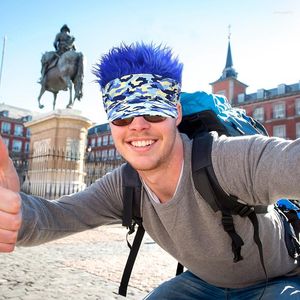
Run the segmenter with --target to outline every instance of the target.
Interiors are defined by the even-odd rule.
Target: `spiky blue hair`
[[[108,82],[114,79],[119,78],[125,75],[145,73],[143,74],[154,74],[173,79],[180,83],[182,79],[182,74],[183,64],[179,62],[178,58],[173,56],[172,50],[168,47],[159,45],[140,43],[137,42],[130,45],[121,44],[120,47],[115,47],[111,49],[109,53],[105,55],[100,59],[99,63],[94,66],[93,73],[97,76],[97,81],[103,89]]]

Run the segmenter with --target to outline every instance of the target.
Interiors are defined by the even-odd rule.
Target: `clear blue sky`
[[[282,83],[291,84],[300,81],[300,0],[294,0],[246,0],[242,1],[220,0],[153,0],[149,1],[139,0],[87,0],[83,1],[69,0],[60,1],[0,0],[0,50],[2,54],[3,38],[7,36],[6,43],[0,92],[0,102],[33,110],[39,111],[37,102],[40,86],[37,81],[40,76],[40,59],[43,52],[53,50],[53,41],[56,34],[65,23],[71,28],[71,34],[75,36],[77,50],[82,52],[85,57],[84,97],[80,103],[76,102],[73,108],[80,110],[93,121],[99,123],[106,122],[101,102],[101,93],[90,70],[100,57],[112,47],[124,42],[144,41],[171,46],[174,52],[184,64],[183,83],[183,91],[205,90],[210,93],[212,87],[208,84],[219,78],[225,65],[227,47],[228,25],[231,24],[231,45],[234,67],[238,73],[238,79],[248,85],[247,94],[262,88],[273,88]],[[42,99],[45,106],[43,112],[52,111],[52,94],[46,92]],[[60,92],[57,101],[57,108],[64,108],[68,98],[67,92]]]

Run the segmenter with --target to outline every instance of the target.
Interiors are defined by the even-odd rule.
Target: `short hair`
[[[157,46],[152,43],[148,44],[135,42],[129,45],[123,43],[118,47],[114,47],[100,59],[99,63],[95,65],[93,72],[97,79],[97,81],[103,89],[106,84],[112,80],[126,75],[135,74],[153,74],[160,75],[166,78],[170,78],[175,80],[181,84],[183,64],[179,62],[178,58],[173,56],[172,50],[169,47],[160,45]]]

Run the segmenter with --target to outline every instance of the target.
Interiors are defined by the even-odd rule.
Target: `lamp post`
[[[6,42],[7,37],[5,36],[4,35],[3,41],[2,56],[1,60],[0,73],[0,89],[1,87],[1,83],[3,68],[4,61],[4,57]]]

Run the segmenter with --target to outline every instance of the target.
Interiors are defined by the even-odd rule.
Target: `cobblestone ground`
[[[27,248],[23,247],[18,248],[11,254],[0,254],[0,300],[8,299],[19,300],[36,300],[59,299],[65,300],[98,299],[105,300],[120,299],[127,299],[131,300],[142,299],[150,291],[162,282],[174,276],[176,268],[176,261],[160,248],[146,235],[137,258],[129,285],[127,298],[117,295],[118,287],[128,255],[128,248],[126,242],[126,229],[116,226],[107,226],[73,235],[69,237],[39,246]]]

